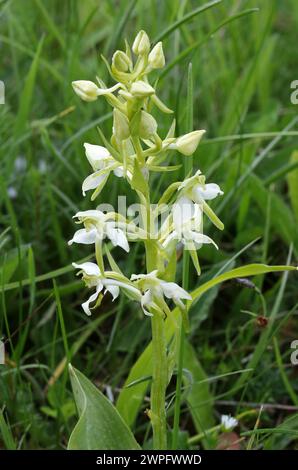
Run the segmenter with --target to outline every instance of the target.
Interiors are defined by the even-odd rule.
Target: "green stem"
[[[152,380],[150,401],[151,403],[150,415],[153,431],[153,448],[156,450],[167,450],[167,433],[166,410],[166,405],[165,401],[168,378],[167,351],[167,346],[165,334],[165,324],[162,312],[155,311],[151,319],[152,337],[152,362],[153,366],[152,373]],[[157,254],[154,246],[150,239],[145,242],[146,254],[146,263],[147,273],[157,268]],[[150,238],[151,216],[150,199],[148,195],[147,201],[146,214],[147,219],[146,224],[148,235]]]
[[[178,338],[178,365],[176,385],[176,390],[174,412],[173,437],[172,438],[172,449],[176,451],[178,444],[179,429],[181,406],[181,395],[183,372],[184,351],[185,337],[185,332],[183,322],[181,317],[180,323],[181,325]],[[192,132],[193,126],[193,90],[192,69],[192,65],[190,62],[188,70],[188,82],[187,105],[187,130]],[[184,250],[183,255],[183,266],[182,285],[185,290],[189,290],[189,273],[190,257],[188,251]],[[185,159],[184,168],[184,174],[186,178],[192,170],[193,166],[193,157],[189,157]],[[189,315],[187,311],[185,315]]]
[[[152,350],[153,372],[151,391],[151,410],[150,414],[153,430],[153,446],[155,450],[167,450],[167,435],[166,418],[165,399],[167,383],[167,362],[166,345],[164,320],[162,314],[155,312],[151,320],[152,330]]]
[[[219,432],[221,429],[221,425],[219,424],[196,435],[188,439],[188,444],[191,445],[197,444],[200,441],[206,437],[206,436],[215,432]],[[254,409],[252,410],[248,410],[237,415],[236,414],[236,419],[239,421],[243,418],[250,415],[257,414],[259,410]]]

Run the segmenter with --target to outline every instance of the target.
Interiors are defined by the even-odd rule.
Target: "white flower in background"
[[[20,172],[20,173],[25,171],[27,167],[27,161],[25,157],[24,156],[20,156],[16,158],[15,163],[15,168],[16,172]]]
[[[78,275],[82,274],[82,278],[88,288],[95,288],[95,292],[91,295],[87,301],[82,304],[82,308],[87,315],[91,315],[90,304],[97,301],[93,308],[95,308],[101,299],[100,295],[103,291],[104,296],[108,291],[112,296],[113,301],[119,296],[120,290],[120,286],[124,288],[131,291],[135,296],[138,295],[138,291],[134,287],[130,286],[129,282],[125,282],[114,279],[109,279],[104,276],[101,272],[97,264],[90,262],[86,262],[81,264],[73,263],[72,262],[72,266],[80,270],[77,274]]]
[[[48,168],[47,162],[44,160],[40,160],[38,164],[38,169],[41,174],[45,174],[47,172]]]
[[[72,217],[78,219],[78,223],[83,223],[86,228],[76,231],[72,239],[67,243],[70,245],[74,243],[87,244],[94,244],[97,240],[101,242],[104,238],[108,238],[114,246],[121,246],[125,251],[129,252],[129,246],[125,232],[117,225],[121,225],[121,223],[115,221],[115,216],[112,214],[105,214],[98,210],[88,210],[79,212]]]
[[[18,193],[16,189],[12,186],[10,186],[9,188],[8,186],[7,193],[9,198],[12,199],[16,199],[18,195]]]
[[[186,248],[197,249],[203,244],[213,244],[218,249],[216,243],[209,237],[203,234],[203,215],[201,207],[197,204],[193,204],[187,197],[181,196],[173,206],[172,212],[173,224],[173,229],[166,237],[161,244],[166,248],[170,245],[171,242],[175,241],[176,243],[181,241]]]
[[[152,308],[154,310],[160,310],[166,313],[169,313],[169,309],[163,297],[173,300],[176,305],[183,310],[185,307],[182,300],[191,300],[191,296],[182,288],[173,282],[167,282],[162,280],[157,277],[157,269],[147,274],[132,275],[130,280],[134,281],[143,293],[141,300],[141,305],[145,315],[152,316],[152,314],[148,309]]]
[[[238,424],[238,420],[235,418],[229,415],[222,415],[221,418],[221,425],[222,429],[224,432],[228,432],[234,429]]]
[[[102,189],[111,171],[113,171],[114,175],[118,177],[124,177],[124,170],[122,165],[112,157],[107,149],[103,146],[86,143],[84,143],[85,150],[86,156],[88,160],[94,171],[94,172],[86,178],[83,182],[82,187],[83,195],[85,196],[86,191],[93,189],[100,188]]]

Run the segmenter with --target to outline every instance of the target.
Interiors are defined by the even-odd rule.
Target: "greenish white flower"
[[[150,316],[154,315],[150,311],[149,309],[162,311],[166,314],[169,314],[169,309],[163,297],[165,297],[174,301],[174,303],[180,308],[184,310],[185,306],[182,300],[191,300],[191,296],[182,288],[173,282],[167,282],[160,279],[156,276],[159,271],[155,270],[147,274],[132,275],[130,280],[134,281],[142,292],[141,304],[144,314]]]
[[[72,263],[73,267],[79,269],[78,275],[82,274],[82,278],[88,288],[95,288],[95,292],[91,295],[87,301],[82,304],[82,308],[87,315],[91,315],[90,305],[96,301],[95,306],[97,305],[99,296],[103,292],[104,296],[108,291],[112,296],[113,302],[119,295],[121,287],[128,291],[131,291],[132,294],[138,298],[140,297],[138,290],[132,286],[128,281],[126,282],[115,279],[111,279],[106,277],[100,270],[97,264],[90,262],[86,262],[81,264]]]
[[[172,210],[173,228],[163,241],[162,244],[166,249],[174,243],[182,242],[185,247],[191,249],[196,249],[200,248],[202,244],[212,244],[217,248],[218,248],[215,242],[209,237],[203,234],[203,213],[201,207],[197,204],[193,204],[187,197],[181,196],[173,206]]]
[[[74,243],[85,244],[94,244],[97,240],[101,241],[106,238],[110,240],[114,246],[119,246],[129,253],[129,244],[126,235],[122,229],[126,226],[115,220],[115,215],[111,214],[106,214],[98,210],[88,210],[86,211],[81,211],[74,215],[73,218],[77,218],[79,223],[83,223],[85,228],[76,231],[72,239],[67,243],[70,245]],[[118,226],[122,225],[122,228]]]
[[[105,167],[107,163],[114,160],[111,156],[109,152],[105,147],[88,143],[84,143],[85,153],[88,160],[94,171],[99,170]]]
[[[224,193],[217,184],[213,183],[205,183],[205,177],[199,169],[195,174],[195,175],[191,177],[184,180],[178,188],[178,191],[187,196],[189,199],[198,204],[202,204],[206,200],[211,200],[215,198],[219,195],[223,195]]]
[[[85,80],[72,81],[72,86],[75,92],[82,100],[90,102],[97,100],[98,96],[105,95],[109,94],[117,90],[122,84],[118,83],[112,87],[108,88],[99,88],[94,82]]]
[[[111,171],[113,171],[114,175],[118,177],[124,177],[124,172],[123,165],[117,161],[112,157],[107,149],[103,146],[84,143],[85,150],[86,156],[94,172],[86,178],[83,182],[82,187],[83,194],[85,197],[86,191],[93,189],[99,188],[100,186],[103,187]]]

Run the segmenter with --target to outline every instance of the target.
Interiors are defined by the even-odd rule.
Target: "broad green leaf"
[[[288,178],[289,194],[292,207],[294,213],[297,221],[298,221],[298,168],[295,168],[294,170],[288,173]],[[290,159],[290,163],[293,164],[297,163],[298,165],[298,151],[294,151],[296,152],[293,152]]]
[[[250,264],[245,266],[237,268],[222,274],[216,277],[205,283],[201,286],[194,290],[191,295],[192,295],[193,301],[195,301],[205,292],[214,286],[224,281],[236,278],[240,278],[258,275],[272,272],[289,271],[297,271],[297,268],[293,266],[271,266],[263,264]]]
[[[185,385],[190,387],[186,400],[197,432],[200,433],[214,426],[214,422],[212,410],[213,410],[213,397],[210,391],[208,382],[204,381],[207,377],[205,372],[196,356],[196,352],[190,343],[186,339],[184,347],[184,368],[190,372],[192,377],[192,384],[188,383],[186,374],[184,378]],[[202,441],[205,448],[209,448],[208,443],[208,439],[203,439]]]
[[[70,366],[69,367],[70,377],[75,400],[79,415],[79,419],[70,437],[68,445],[68,450],[138,450],[140,448],[133,435],[113,405],[82,373]]]
[[[192,293],[192,303],[196,302],[203,294],[213,287],[225,281],[235,278],[253,276],[271,272],[297,270],[297,268],[292,266],[270,266],[262,264],[250,264],[224,273],[208,281],[196,289]],[[117,403],[117,408],[125,421],[131,426],[135,420],[147,389],[148,383],[142,382],[137,385],[129,388],[123,388],[119,395]],[[152,375],[152,344],[150,343],[133,366],[125,383],[125,386],[143,377]],[[176,307],[166,319],[166,339],[168,344],[179,327],[179,322],[180,312]]]

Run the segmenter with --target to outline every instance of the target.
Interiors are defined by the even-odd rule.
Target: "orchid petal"
[[[75,263],[72,263],[72,266],[85,272],[86,275],[93,276],[101,276],[101,272],[97,264],[90,262],[87,262],[79,264]]]
[[[190,232],[191,234],[191,239],[197,244],[213,244],[218,250],[218,247],[216,243],[209,237],[201,233],[194,232]]]
[[[114,223],[107,223],[106,226],[106,231],[108,238],[113,242],[111,243],[115,246],[119,246],[125,250],[127,252],[129,252],[129,245],[126,236],[122,230],[118,228],[113,227]]]
[[[215,198],[219,195],[223,195],[223,193],[218,185],[214,183],[210,183],[205,185],[205,187],[201,185],[196,185],[193,189],[192,194],[195,202],[199,202],[198,203],[202,200],[211,200]]]
[[[150,306],[152,303],[152,296],[150,290],[148,290],[142,295],[141,302],[141,306],[143,311],[145,315],[150,316],[154,316],[146,309],[146,305],[147,306],[151,307]]]
[[[183,230],[183,225],[191,220],[194,215],[195,211],[195,206],[193,202],[188,198],[184,196],[181,196],[174,205],[172,210],[173,216],[173,221],[176,232],[181,233]]]
[[[88,231],[85,229],[81,229],[77,231],[76,231],[72,239],[70,240],[69,240],[68,244],[71,245],[74,243],[85,244],[94,244],[97,236],[97,231],[98,230],[94,229]]]
[[[119,296],[120,290],[118,286],[114,285],[106,285],[106,283],[104,283],[105,285],[105,289],[112,295],[113,299],[112,299],[113,301]]]
[[[83,219],[81,220],[89,218],[100,221],[102,221],[104,216],[104,213],[98,210],[87,210],[85,211],[80,211],[76,213],[73,217],[74,218]]]
[[[104,147],[103,146],[86,143],[84,143],[85,151],[86,156],[88,160],[94,171],[102,169],[105,165],[105,161],[110,155],[109,151]]]
[[[172,299],[176,301],[180,299],[184,299],[191,300],[192,298],[188,292],[174,282],[168,282],[162,281],[161,286],[164,294],[168,299]]]
[[[99,175],[96,173],[94,173],[85,178],[84,182],[83,180],[82,189],[83,194],[85,197],[86,191],[97,188],[107,177],[109,175],[105,174],[101,174]]]
[[[89,307],[90,303],[94,302],[97,298],[99,294],[103,288],[103,284],[99,283],[95,293],[91,295],[87,301],[82,304],[81,305],[85,313],[89,316],[91,315],[91,312]]]
[[[123,177],[124,175],[124,171],[123,166],[120,166],[116,168],[113,171],[114,175],[118,177]]]

